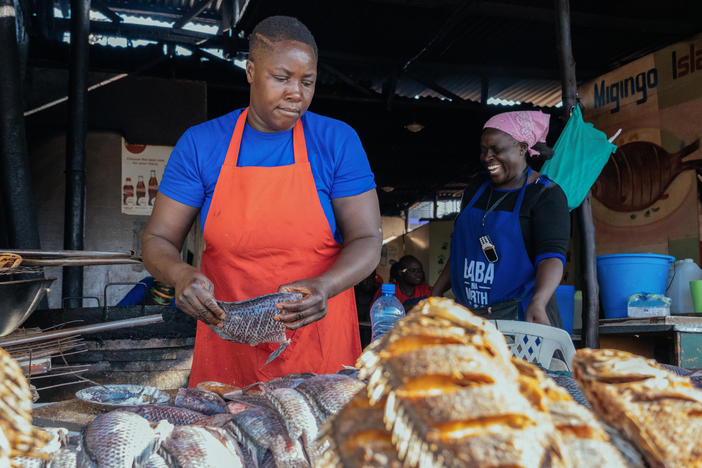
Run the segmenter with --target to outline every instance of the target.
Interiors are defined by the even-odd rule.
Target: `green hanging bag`
[[[566,194],[569,210],[573,210],[581,204],[607,162],[611,154],[617,150],[617,146],[609,142],[604,132],[594,128],[593,124],[584,122],[580,108],[576,104],[566,125],[554,146],[554,156],[543,165],[540,172],[546,175],[560,186]]]

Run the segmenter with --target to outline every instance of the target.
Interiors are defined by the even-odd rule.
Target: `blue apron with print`
[[[512,299],[521,298],[518,314],[519,320],[524,320],[525,311],[533,295],[536,270],[528,255],[521,230],[520,219],[520,211],[531,169],[528,169],[527,176],[519,192],[518,199],[512,212],[494,210],[488,213],[483,226],[483,219],[487,210],[479,209],[474,206],[486,189],[494,190],[489,180],[483,183],[457,219],[452,236],[450,255],[450,268],[452,289],[457,301],[468,308],[473,308],[489,306]],[[496,262],[489,263],[483,251],[479,239],[484,236],[488,236],[495,248],[498,258]],[[495,191],[501,196],[505,191]]]

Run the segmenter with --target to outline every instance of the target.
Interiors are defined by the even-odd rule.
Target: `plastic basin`
[[[597,268],[601,302],[605,318],[622,318],[627,316],[627,300],[630,295],[641,292],[665,294],[668,274],[670,263],[676,260],[673,256],[647,253],[627,253],[623,254],[602,255],[597,257]]]

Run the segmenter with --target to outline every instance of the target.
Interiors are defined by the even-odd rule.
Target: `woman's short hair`
[[[318,49],[314,37],[308,28],[296,18],[288,16],[271,16],[264,19],[257,24],[249,36],[249,59],[254,60],[256,55],[263,53],[271,49],[274,43],[289,40],[301,42],[310,46],[313,50],[316,58],[318,55]]]

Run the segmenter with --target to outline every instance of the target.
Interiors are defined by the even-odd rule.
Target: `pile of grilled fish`
[[[430,298],[418,305],[387,334],[369,346],[359,359],[360,377],[368,381],[365,395],[358,395],[321,430],[322,453],[317,466],[358,466],[485,467],[489,466],[532,467],[620,467],[643,466],[636,450],[630,455],[619,449],[616,440],[588,409],[574,401],[570,395],[535,366],[512,357],[503,337],[495,327],[448,299]]]
[[[694,387],[688,378],[681,377],[665,369],[654,361],[622,351],[584,349],[577,352],[573,360],[573,373],[598,416],[604,421],[620,431],[639,447],[650,467],[702,467],[702,391]]]
[[[227,385],[208,382],[202,387],[217,389],[219,393],[200,388],[179,389],[173,405],[150,405],[126,407],[99,415],[85,428],[77,450],[67,450],[73,461],[65,462],[66,450],[61,451],[48,461],[26,458],[18,461],[15,466],[100,468],[127,467],[233,468],[240,467],[312,467],[322,449],[316,442],[320,426],[349,402],[365,385],[356,378],[341,374],[318,375],[307,373],[291,375],[233,390]]]

